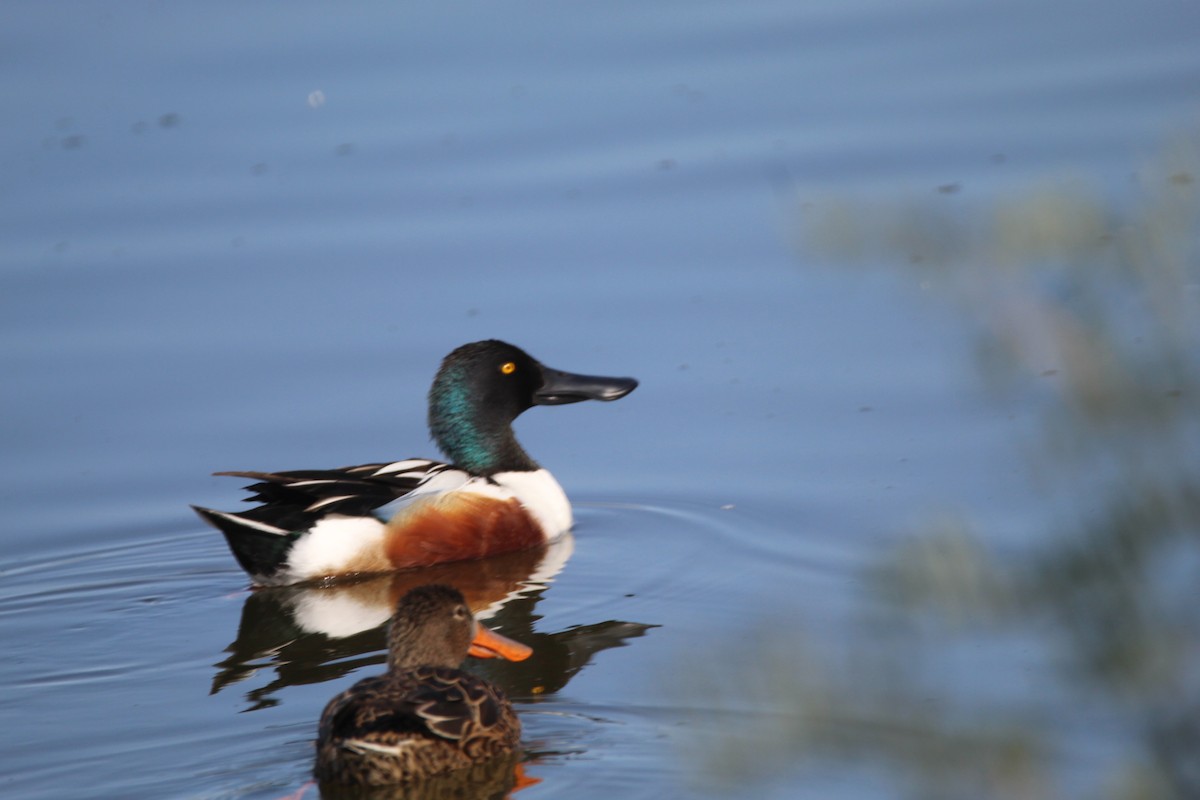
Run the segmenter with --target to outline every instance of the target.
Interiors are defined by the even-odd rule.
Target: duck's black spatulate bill
[[[536,405],[558,405],[590,400],[611,401],[621,398],[633,391],[639,385],[636,379],[625,377],[592,376],[565,372],[542,366],[543,386],[534,392],[533,400]]]

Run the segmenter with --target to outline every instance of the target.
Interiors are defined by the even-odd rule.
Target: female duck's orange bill
[[[533,653],[532,648],[503,636],[480,624],[476,624],[475,636],[470,645],[469,655],[478,658],[486,658],[501,657],[513,661],[520,661],[529,657]]]

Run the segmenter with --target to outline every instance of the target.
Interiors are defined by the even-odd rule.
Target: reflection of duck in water
[[[599,651],[624,645],[626,639],[642,636],[650,626],[611,620],[550,632],[536,632],[536,608],[543,592],[570,555],[574,539],[568,535],[543,550],[523,551],[471,562],[452,563],[327,585],[264,588],[251,591],[245,599],[236,639],[225,649],[229,655],[218,664],[211,688],[214,693],[270,668],[275,673],[269,682],[249,689],[245,694],[254,709],[276,705],[278,693],[283,687],[323,682],[384,661],[385,624],[403,593],[422,584],[443,583],[460,589],[474,615],[535,646],[535,655],[528,664],[509,672],[507,662],[491,660],[482,671],[514,694],[529,696],[558,690]]]
[[[452,586],[462,592],[472,613],[479,619],[489,619],[516,596],[548,583],[561,571],[574,550],[574,538],[568,534],[547,547],[514,552],[475,561],[446,563],[424,568],[400,571],[364,579],[347,580],[311,587],[303,586],[266,590],[256,590],[256,594],[268,591],[287,597],[288,610],[295,624],[304,632],[321,633],[331,637],[344,638],[385,624],[391,617],[401,596],[414,587],[431,583],[441,583]]]
[[[235,557],[257,584],[278,585],[342,575],[379,572],[477,558],[541,546],[562,536],[573,525],[570,504],[556,480],[523,451],[510,426],[517,416],[534,405],[560,405],[589,399],[616,400],[636,388],[636,380],[571,374],[547,368],[520,349],[495,339],[461,346],[444,359],[429,394],[429,425],[436,443],[452,464],[419,459],[338,469],[270,473],[248,472],[219,473],[258,480],[249,488],[261,505],[236,513],[195,507],[202,518],[223,532]]]
[[[530,656],[531,648],[495,634],[475,621],[461,593],[449,586],[433,585],[412,589],[399,601],[389,632],[388,673],[364,679],[329,702],[320,719],[315,775],[322,782],[369,786],[405,783],[486,762],[512,753],[520,738],[520,722],[503,692],[483,679],[458,669],[467,655],[522,660]]]
[[[469,562],[456,562],[325,584],[259,588],[251,591],[245,601],[236,639],[226,649],[230,656],[220,663],[213,685],[213,692],[248,677],[270,662],[279,670],[279,680],[264,690],[252,690],[250,698],[260,700],[280,686],[326,681],[368,664],[382,663],[384,657],[376,652],[386,647],[385,627],[402,595],[418,586],[434,583],[449,585],[461,591],[472,613],[482,620],[493,619],[506,605],[547,585],[569,559],[575,542],[569,533],[544,549],[520,551]]]

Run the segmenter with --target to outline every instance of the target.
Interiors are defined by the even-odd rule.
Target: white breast
[[[521,471],[498,473],[492,477],[492,484],[481,478],[474,478],[463,490],[507,499],[514,498],[520,502],[539,524],[549,542],[555,540],[572,528],[573,520],[570,504],[563,490],[555,478],[545,468],[532,472]]]
[[[545,468],[533,472],[517,471],[496,473],[491,479],[473,476],[461,470],[448,470],[435,475],[399,500],[378,510],[385,520],[399,512],[406,506],[435,494],[454,492],[466,492],[504,500],[517,499],[539,524],[548,541],[553,541],[572,528],[573,520],[570,504],[563,490],[555,478]]]

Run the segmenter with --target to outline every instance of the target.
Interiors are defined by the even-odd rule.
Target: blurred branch
[[[747,644],[732,676],[716,673],[700,688],[747,717],[707,736],[703,749],[711,773],[725,786],[794,763],[798,754],[819,754],[852,763],[886,764],[906,781],[911,797],[1061,797],[1064,754],[1073,751],[1071,737],[1101,716],[1112,729],[1104,739],[1121,743],[1121,753],[1092,766],[1094,796],[1134,800],[1200,797],[1200,612],[1194,592],[1200,566],[1200,200],[1195,189],[1200,139],[1175,144],[1137,176],[1137,193],[1128,203],[1111,203],[1081,180],[1055,181],[986,205],[965,202],[954,185],[920,201],[869,204],[841,197],[797,202],[795,244],[806,260],[848,266],[900,265],[954,304],[974,327],[980,364],[990,386],[1022,390],[1041,418],[1038,473],[1057,486],[1056,514],[1037,523],[1045,531],[1035,552],[997,558],[969,520],[948,515],[873,565],[866,574],[873,595],[856,629],[844,632],[845,653],[790,637],[781,643],[763,630]],[[1030,696],[1006,705],[962,674],[952,655],[963,641],[1002,647],[1005,633],[1036,641],[1047,666],[1058,670],[1051,697]],[[937,684],[938,675],[967,683],[965,694]],[[1050,707],[1079,719],[1044,723]]]

